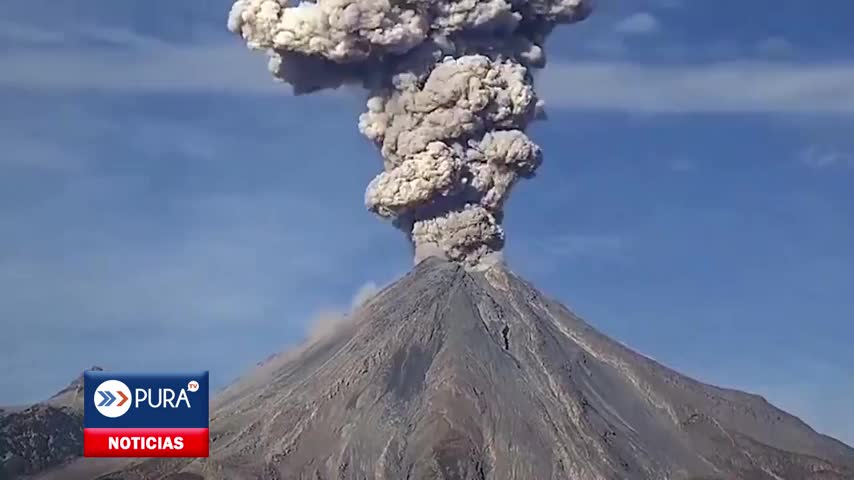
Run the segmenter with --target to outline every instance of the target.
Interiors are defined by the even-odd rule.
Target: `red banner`
[[[84,433],[84,457],[209,457],[209,430],[205,428],[85,428]]]

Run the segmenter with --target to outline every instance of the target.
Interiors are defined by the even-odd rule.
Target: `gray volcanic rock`
[[[817,433],[797,418],[778,409],[758,396],[702,384],[667,368],[603,336],[566,309],[502,267],[471,273],[455,264],[429,259],[355,311],[352,322],[338,331],[295,352],[276,357],[220,394],[213,407],[211,458],[202,460],[149,460],[101,478],[106,479],[408,479],[507,480],[692,479],[797,480],[854,478],[854,449]]]
[[[83,447],[83,379],[82,374],[66,387],[46,401],[26,408],[19,408],[4,412],[0,408],[0,479],[9,478],[35,474],[82,455]],[[101,370],[98,366],[92,370]]]
[[[0,471],[0,478],[15,478],[21,475],[33,474],[62,463],[69,459],[82,455],[83,443],[82,414],[65,409],[39,404],[21,411],[0,417]]]

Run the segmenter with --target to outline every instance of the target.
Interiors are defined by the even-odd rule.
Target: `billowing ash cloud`
[[[532,176],[542,161],[541,150],[524,132],[529,123],[543,115],[543,105],[534,92],[531,70],[546,65],[542,44],[554,25],[582,20],[589,10],[586,0],[324,0],[294,4],[284,0],[236,0],[229,17],[228,28],[243,37],[250,48],[268,52],[271,72],[300,94],[347,84],[360,84],[372,92],[359,122],[360,131],[378,146],[384,159],[384,170],[368,186],[365,199],[368,209],[391,220],[411,237],[417,256],[439,251],[451,259],[475,267],[503,249],[502,208],[516,179]]]

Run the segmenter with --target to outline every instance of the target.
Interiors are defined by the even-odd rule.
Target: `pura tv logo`
[[[84,375],[84,457],[207,457],[209,452],[209,403],[208,372],[157,374],[121,373],[98,371],[86,371]]]

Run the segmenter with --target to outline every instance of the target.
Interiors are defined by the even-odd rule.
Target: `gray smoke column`
[[[554,25],[582,20],[590,11],[587,0],[321,0],[296,4],[282,0],[237,0],[229,15],[228,28],[242,37],[251,49],[267,51],[272,73],[299,94],[350,84],[360,84],[372,92],[359,122],[360,131],[380,148],[385,168],[368,186],[365,198],[367,207],[381,217],[391,219],[413,242],[417,257],[439,252],[448,258],[475,267],[497,257],[503,246],[502,209],[516,180],[532,176],[542,161],[541,150],[524,132],[530,122],[544,115],[543,105],[534,92],[531,69],[545,66],[543,43]]]

